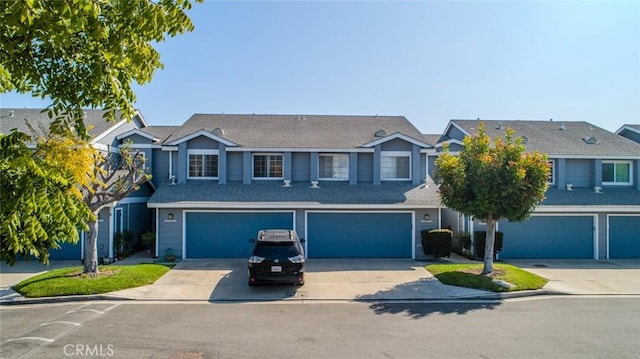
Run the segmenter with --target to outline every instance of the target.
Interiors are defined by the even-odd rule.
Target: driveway
[[[275,301],[291,299],[328,300],[413,300],[417,299],[474,297],[487,294],[487,292],[444,285],[423,268],[424,264],[410,259],[310,259],[307,263],[304,286],[280,285],[267,285],[251,287],[247,285],[247,266],[246,259],[190,259],[179,263],[167,274],[152,285],[111,293],[112,295],[127,298],[159,300],[256,301]]]
[[[543,288],[549,291],[570,294],[592,294],[596,295],[629,294],[640,295],[640,259],[592,260],[574,260],[540,259],[538,260],[508,260],[507,262],[548,279],[548,284]]]

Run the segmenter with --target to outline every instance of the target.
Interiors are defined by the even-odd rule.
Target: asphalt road
[[[18,306],[0,307],[0,357],[5,358],[242,358],[543,358],[640,358],[640,297],[535,297],[501,302],[485,301],[444,303],[248,303],[222,304],[186,303],[98,302]]]

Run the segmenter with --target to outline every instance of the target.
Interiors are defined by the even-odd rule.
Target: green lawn
[[[99,294],[151,284],[168,272],[170,268],[164,265],[152,264],[141,264],[128,266],[99,266],[100,274],[93,278],[82,273],[83,267],[61,268],[29,278],[14,286],[14,290],[26,297],[47,297],[58,296]]]
[[[456,286],[487,290],[497,292],[519,291],[540,289],[547,283],[546,279],[521,269],[512,265],[500,263],[494,263],[494,273],[490,276],[483,276],[479,274],[483,271],[483,263],[472,263],[470,264],[437,264],[427,265],[425,268],[435,276],[442,283]],[[514,286],[509,288],[496,284],[493,280],[501,280]]]

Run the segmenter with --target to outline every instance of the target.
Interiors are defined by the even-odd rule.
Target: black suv
[[[262,230],[258,232],[258,236],[248,261],[249,285],[253,285],[262,282],[288,282],[300,285],[304,284],[304,276],[305,258],[302,244],[295,230],[273,230]]]

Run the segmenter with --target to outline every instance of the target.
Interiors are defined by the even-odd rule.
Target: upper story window
[[[383,151],[381,154],[381,180],[407,180],[411,178],[411,152],[407,151]]]
[[[606,185],[632,185],[632,165],[631,161],[602,161],[602,183]]]
[[[213,179],[218,178],[218,150],[211,150],[193,149],[188,151],[188,178],[193,179]]]
[[[555,184],[555,174],[554,176],[555,170],[555,160],[549,160],[548,163],[549,167],[549,171],[548,184],[552,185]]]
[[[318,170],[319,179],[326,180],[349,180],[349,154],[320,154],[319,157],[319,172]]]
[[[253,179],[283,179],[283,158],[282,154],[253,154]]]

